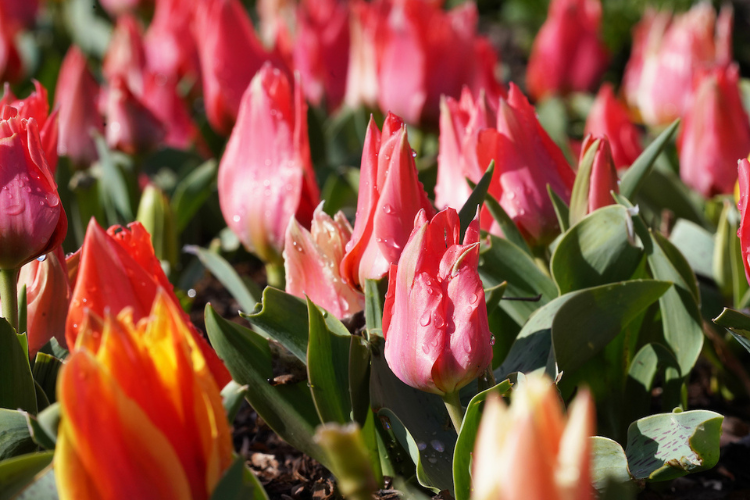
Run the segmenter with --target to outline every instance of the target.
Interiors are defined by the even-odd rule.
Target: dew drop
[[[382,208],[384,213],[389,214],[393,214],[394,210],[392,206],[388,204],[384,204]]]
[[[232,219],[233,221],[233,222],[237,223],[240,222],[241,218],[240,215],[234,215]]]
[[[436,450],[438,452],[443,452],[445,448],[444,447],[443,443],[438,440],[432,440],[430,444],[431,444],[432,448]]]
[[[36,260],[40,262],[44,262],[46,260],[47,256],[46,254],[39,256]]]
[[[47,205],[52,208],[56,207],[60,204],[60,199],[58,195],[54,193],[47,193],[45,197]]]
[[[437,328],[441,328],[445,323],[443,319],[439,314],[435,313],[434,316],[434,326]]]
[[[470,303],[472,304],[476,304],[479,299],[478,295],[477,293],[473,293],[470,298]]]
[[[422,451],[426,450],[427,446],[426,443],[422,442],[418,442],[417,445],[418,449],[421,451]]]
[[[431,320],[431,315],[429,311],[428,311],[424,313],[420,319],[420,325],[424,327],[428,326],[430,324]]]
[[[430,350],[430,348],[428,344],[424,344],[422,348],[422,349],[425,354],[429,354]]]
[[[490,340],[490,345],[493,346],[494,346],[495,342],[495,336],[493,335],[491,335]]]

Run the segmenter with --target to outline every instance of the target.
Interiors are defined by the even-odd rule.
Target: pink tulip
[[[114,17],[118,17],[129,12],[135,11],[137,9],[141,6],[147,3],[147,0],[100,0],[100,2],[105,11]]]
[[[422,209],[431,217],[434,211],[418,178],[413,153],[409,144],[405,126],[399,117],[389,112],[384,124],[382,135],[371,117],[368,127],[362,158],[356,220],[351,240],[347,245],[347,252],[341,264],[341,274],[348,283],[360,289],[364,286],[366,279],[380,279],[387,273],[391,264],[396,264],[412,230],[414,217]]]
[[[215,130],[223,134],[229,134],[237,118],[243,96],[253,76],[270,57],[257,38],[250,20],[241,3],[237,0],[199,0],[194,20],[194,35],[200,58],[206,114],[211,125]]]
[[[601,87],[587,118],[584,130],[584,135],[593,134],[599,136],[607,136],[612,150],[612,154],[617,168],[627,168],[635,161],[642,152],[641,139],[641,134],[638,129],[630,120],[627,108],[615,96],[611,84],[607,83]]]
[[[113,80],[107,94],[106,114],[107,118],[106,136],[107,144],[112,148],[119,149],[128,154],[133,154],[146,152],[158,146],[166,133],[165,129],[161,121],[130,91],[125,80],[118,75]]]
[[[413,230],[397,265],[390,266],[388,292],[386,296],[382,325],[385,338],[385,357],[393,373],[406,384],[421,390],[443,396],[457,391],[474,379],[490,365],[492,358],[491,335],[489,330],[483,285],[477,270],[479,255],[479,222],[476,218],[468,227],[462,245],[459,240],[460,231],[458,213],[449,207],[429,220],[422,209],[416,217]]]
[[[750,153],[750,123],[743,107],[739,87],[739,69],[735,63],[724,67],[700,72],[696,75],[695,88],[695,97],[685,113],[677,142],[680,164],[680,175],[685,184],[696,190],[706,197],[732,192],[737,179],[735,167],[737,159],[745,157]]]
[[[33,80],[35,91],[24,99],[17,99],[10,89],[10,85],[6,82],[3,97],[0,101],[0,108],[5,105],[11,106],[17,109],[19,118],[35,118],[40,129],[39,135],[48,165],[53,175],[56,170],[58,155],[58,113],[57,109],[50,114],[46,89],[37,81]]]
[[[477,155],[477,146],[481,131],[495,123],[495,114],[488,106],[483,92],[477,99],[473,98],[469,89],[465,86],[459,101],[447,96],[441,103],[437,184],[435,188],[435,205],[439,208],[451,207],[459,210],[469,197],[471,190],[466,178],[477,184],[488,165],[480,165]]]
[[[43,261],[33,260],[22,267],[18,279],[19,290],[21,285],[26,285],[27,309],[27,329],[29,345],[29,352],[31,359],[53,336],[65,347],[65,327],[71,290],[69,284],[64,254],[60,246],[54,251],[47,253]]]
[[[592,147],[596,144],[597,149],[594,155],[593,162],[590,173],[588,196],[588,214],[602,207],[614,204],[615,202],[611,194],[612,191],[619,194],[618,178],[617,171],[614,164],[610,147],[609,142],[606,137],[598,137],[590,135],[585,138],[582,145],[580,157],[581,163]]]
[[[219,199],[222,212],[227,223],[247,249],[268,263],[278,263],[281,257],[286,229],[293,216],[304,226],[309,227],[314,208],[320,201],[310,156],[306,117],[307,109],[299,84],[293,87],[283,72],[266,63],[254,78],[243,96],[237,123],[234,127],[219,167],[218,179]]]
[[[154,16],[143,38],[143,44],[147,67],[151,71],[167,78],[176,80],[185,77],[195,80],[200,80],[200,65],[197,48],[191,29],[194,11],[194,2],[189,0],[156,0]]]
[[[595,430],[594,403],[588,390],[580,391],[569,408],[567,419],[563,414],[559,395],[551,380],[535,376],[528,376],[514,388],[511,406],[507,407],[500,397],[494,394],[487,398],[478,431],[473,455],[472,500],[514,500],[523,498],[529,500],[592,500],[594,496],[591,480],[591,437]],[[516,466],[522,464],[534,464],[533,470]]]
[[[511,83],[508,100],[501,99],[498,114],[497,129],[486,129],[480,134],[477,149],[479,164],[484,169],[494,159],[496,163],[495,171],[488,192],[493,195],[516,224],[523,235],[532,245],[543,245],[550,242],[560,230],[556,215],[547,191],[547,185],[567,203],[575,180],[575,175],[559,148],[544,130],[536,117],[535,110],[517,87]],[[493,220],[485,207],[483,213],[484,227],[497,234],[501,232]]]
[[[314,302],[339,318],[349,316],[363,310],[364,296],[341,279],[339,268],[345,252],[345,246],[351,238],[352,229],[342,212],[338,212],[333,219],[322,210],[322,204],[315,209],[310,232],[301,226],[293,217],[290,221],[286,233],[284,251],[286,282],[286,292],[302,298],[306,295]]]
[[[178,149],[187,149],[199,140],[199,132],[189,113],[185,102],[178,92],[178,81],[165,75],[148,72],[144,74],[143,93],[140,97],[140,101],[159,121],[166,131],[163,141],[164,145]]]
[[[143,76],[146,66],[146,59],[142,35],[142,29],[136,18],[131,15],[123,15],[118,17],[116,26],[102,65],[102,72],[106,80],[110,81],[118,76],[123,77],[132,91],[140,96],[143,90]]]
[[[710,3],[703,2],[695,5],[687,12],[670,18],[670,14],[647,11],[642,21],[634,30],[633,50],[625,72],[623,87],[629,105],[638,109],[644,122],[650,125],[667,124],[680,116],[692,100],[694,75],[701,68],[728,64],[732,59],[731,40],[732,8],[723,8],[718,20]]]
[[[20,118],[15,107],[3,106],[0,118],[0,269],[10,270],[19,268],[24,264],[51,251],[62,243],[67,230],[67,219],[57,192],[57,186],[47,163],[39,136],[37,124],[34,118]]]
[[[750,196],[750,163],[746,157],[738,161],[738,179],[739,197],[738,208],[740,212],[740,225],[737,234],[740,240],[741,252],[743,262],[747,281],[750,283],[750,211],[748,211],[748,200]]]
[[[527,70],[527,84],[529,93],[536,101],[552,94],[565,94],[575,91],[589,91],[595,88],[607,67],[608,53],[601,39],[600,30],[602,10],[599,0],[553,0],[549,6],[548,17],[534,41]]]
[[[69,157],[75,166],[86,168],[98,158],[93,138],[92,133],[104,134],[103,121],[97,110],[97,101],[99,97],[99,87],[88,69],[85,57],[78,47],[71,46],[63,61],[55,92],[55,104],[59,109],[59,133],[58,154]]]

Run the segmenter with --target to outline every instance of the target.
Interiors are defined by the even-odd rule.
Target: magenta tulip
[[[590,171],[588,197],[588,214],[602,207],[614,204],[615,202],[612,196],[611,192],[619,193],[618,178],[617,172],[612,158],[612,154],[609,143],[606,137],[596,137],[589,134],[584,141],[581,150],[581,162],[595,144],[597,149],[596,149]]]
[[[600,88],[586,121],[584,131],[584,135],[590,134],[607,137],[610,144],[616,168],[627,168],[635,161],[642,152],[641,139],[641,134],[637,127],[631,122],[628,112],[627,107],[616,98],[611,84],[607,83]]]

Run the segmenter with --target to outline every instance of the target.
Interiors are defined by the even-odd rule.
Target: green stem
[[[464,410],[461,404],[458,391],[444,394],[443,399],[456,432],[459,433],[464,415]]]
[[[266,263],[267,282],[268,286],[271,286],[283,290],[285,289],[285,272],[283,263]]]
[[[17,283],[19,269],[0,269],[0,302],[2,309],[2,316],[6,319],[16,331],[18,328],[18,306]]]

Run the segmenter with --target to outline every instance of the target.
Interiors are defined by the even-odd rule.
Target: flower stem
[[[1,312],[2,316],[9,322],[14,329],[18,330],[18,307],[17,284],[19,269],[0,269],[0,303],[2,308]]]
[[[285,272],[283,263],[270,263],[270,262],[266,264],[267,283],[269,287],[270,286],[283,290],[285,289]]]
[[[444,394],[443,399],[456,432],[459,433],[464,415],[464,410],[461,404],[458,391]]]

